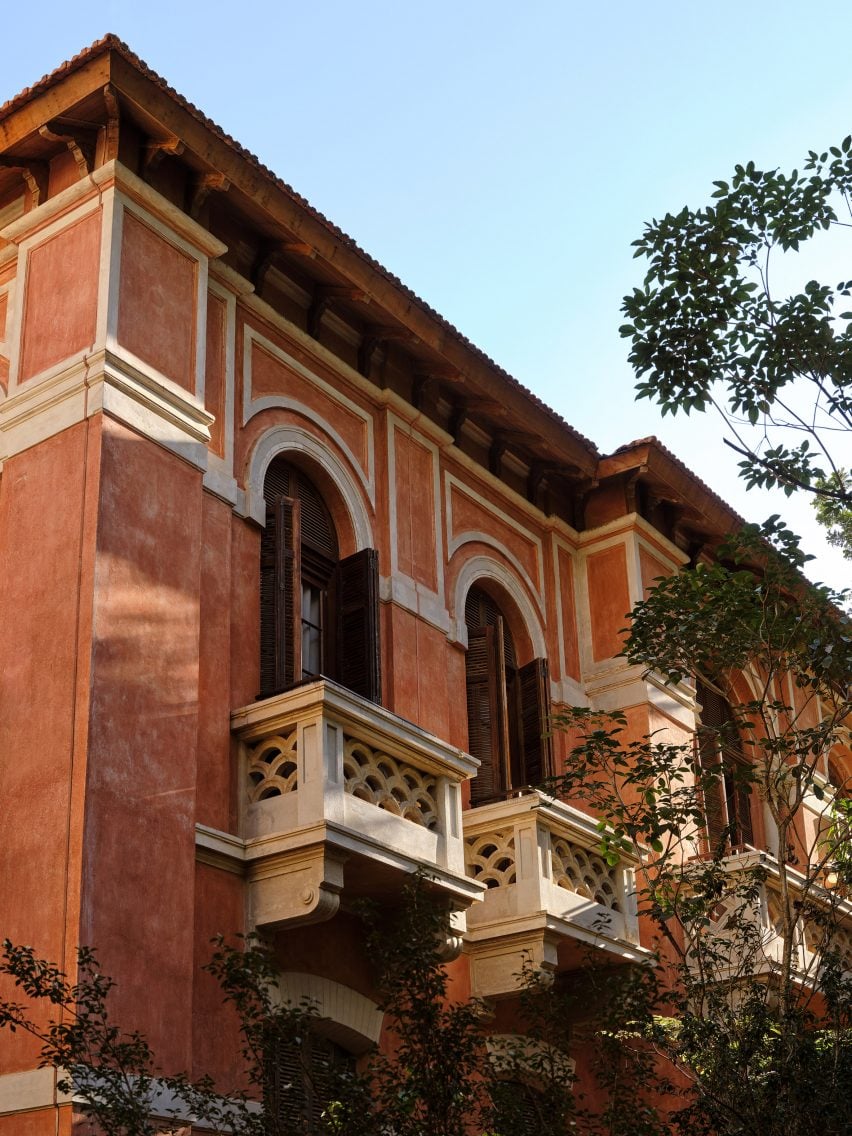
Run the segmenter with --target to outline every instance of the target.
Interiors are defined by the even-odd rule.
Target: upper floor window
[[[377,552],[368,548],[340,560],[337,533],[330,513],[318,489],[304,473],[280,457],[272,461],[265,478],[266,523],[261,542],[261,692],[263,698],[305,679],[323,675],[372,700],[380,702],[380,687]]]
[[[757,800],[754,792],[750,765],[743,753],[739,731],[731,705],[720,693],[698,678],[696,695],[701,708],[701,727],[698,733],[698,747],[702,768],[715,773],[717,778],[705,794],[704,800],[707,823],[707,834],[711,851],[715,851],[723,840],[732,847],[755,846],[755,816]]]
[[[502,798],[510,791],[540,783],[552,772],[548,717],[550,704],[547,659],[535,659],[519,668],[512,637],[496,601],[482,589],[473,586],[468,594],[465,609],[468,643],[466,662],[466,683],[469,739],[468,750],[481,764],[471,784],[471,803],[475,805]]]

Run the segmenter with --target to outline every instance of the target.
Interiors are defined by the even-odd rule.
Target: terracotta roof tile
[[[624,453],[641,446],[649,446],[653,447],[670,460],[680,471],[686,475],[720,506],[732,516],[738,525],[745,525],[746,521],[735,511],[731,505],[720,496],[672,451],[655,436],[651,435],[628,442],[618,447],[612,454]]]

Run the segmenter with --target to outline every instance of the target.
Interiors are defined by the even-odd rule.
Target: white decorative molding
[[[56,1087],[56,1081],[62,1075],[52,1068],[41,1068],[14,1073],[0,1074],[0,1116],[21,1112],[52,1107],[57,1104],[70,1102],[72,1098],[71,1094],[60,1094]]]
[[[208,253],[217,256],[227,251],[227,247],[173,206],[165,213],[160,207],[153,211],[143,206],[160,206],[160,195],[151,190],[154,200],[147,197],[140,202],[138,195],[129,196],[117,190],[106,198],[112,199],[114,211],[110,242],[109,301],[107,309],[106,346],[126,358],[138,368],[156,373],[154,368],[127,349],[118,339],[118,326],[124,213],[128,213],[196,264],[195,293],[195,319],[194,338],[195,348],[193,393],[203,403],[204,397],[206,350],[206,316],[208,285]],[[116,181],[122,189],[127,187],[127,177]],[[203,241],[197,230],[207,238]],[[183,217],[189,226],[180,222]],[[190,232],[195,239],[187,237]],[[130,173],[121,167],[124,174]]]
[[[70,365],[63,364],[38,385],[28,383],[0,405],[0,459],[5,459],[101,411],[117,419],[201,469],[205,468],[211,416],[191,395],[165,378],[153,378],[110,352],[100,351]]]
[[[388,485],[391,567],[391,579],[403,578],[410,581],[418,596],[418,605],[413,610],[420,611],[420,599],[435,612],[444,611],[445,617],[443,535],[441,522],[440,451],[433,442],[414,430],[410,423],[388,411],[387,419]],[[399,522],[397,505],[396,436],[397,431],[409,438],[418,446],[430,453],[432,460],[432,489],[434,506],[433,511],[435,535],[435,568],[437,587],[433,590],[410,578],[400,571],[398,553]]]
[[[472,486],[462,481],[451,473],[445,472],[445,504],[448,539],[447,555],[449,559],[464,543],[481,542],[496,549],[513,565],[524,580],[543,611],[545,590],[543,552],[542,541],[528,530],[521,527],[516,520],[474,490]],[[482,531],[468,530],[453,536],[452,490],[454,486],[478,506],[498,519],[510,529],[514,529],[535,548],[538,571],[538,582],[534,582],[514,554],[490,534]]]
[[[483,579],[492,580],[507,593],[518,611],[532,642],[533,657],[541,658],[547,656],[547,647],[541,620],[527,593],[513,574],[498,561],[479,554],[468,559],[460,570],[455,583],[453,606],[455,617],[452,638],[467,648],[467,629],[464,619],[465,599],[470,588],[478,581]]]
[[[308,1004],[314,1008],[319,1018],[326,1020],[333,1027],[325,1031],[334,1039],[336,1034],[343,1033],[341,1039],[353,1053],[362,1052],[379,1044],[384,1015],[375,1002],[351,988],[327,978],[302,972],[287,971],[280,973],[277,992],[281,1000],[296,1006]]]
[[[445,634],[450,632],[452,622],[443,601],[433,592],[399,572],[396,576],[380,576],[380,598],[385,602],[392,602],[409,611]]]
[[[565,677],[561,681],[551,680],[551,700],[555,703],[567,706],[589,706],[589,700],[587,692],[584,686],[570,677]]]
[[[209,279],[208,284],[210,293],[225,304],[224,401],[224,457],[209,451],[204,483],[206,487],[232,505],[236,504],[238,499],[238,487],[234,475],[235,417],[235,364],[236,342],[236,296],[231,289]]]
[[[247,460],[246,491],[242,513],[264,527],[266,512],[263,490],[266,472],[273,459],[279,454],[292,453],[303,455],[319,465],[333,481],[346,508],[355,536],[356,550],[374,547],[371,521],[361,494],[348,469],[333,451],[318,438],[301,427],[283,424],[269,428],[257,440]]]
[[[9,396],[13,395],[18,387],[27,276],[29,269],[29,255],[34,248],[39,247],[68,228],[85,220],[101,211],[101,202],[90,186],[85,196],[77,195],[62,213],[43,219],[43,223],[34,228],[31,220],[43,207],[26,214],[14,225],[25,225],[15,242],[18,246],[17,281],[20,299],[15,305],[7,325],[7,340],[10,345],[9,358]],[[91,354],[98,341],[99,322],[96,328],[95,342],[67,356],[58,363],[35,375],[28,377],[22,387],[30,388],[48,380],[57,372],[82,361]],[[104,278],[103,249],[106,239],[102,212],[101,241],[100,291],[102,291]],[[5,237],[7,229],[0,236]]]
[[[243,393],[242,424],[246,425],[250,419],[263,410],[273,408],[285,409],[317,424],[335,443],[347,457],[362,482],[371,504],[375,504],[375,449],[373,419],[361,407],[258,331],[244,323],[243,328]],[[331,400],[361,421],[365,429],[367,470],[364,469],[346,441],[328,421],[318,416],[314,409],[286,395],[270,395],[252,398],[252,353],[255,346],[265,351],[284,366],[305,380],[311,386],[320,390]]]

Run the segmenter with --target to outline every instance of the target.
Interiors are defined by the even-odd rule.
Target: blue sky
[[[77,0],[72,6],[51,1],[6,12],[0,103],[109,30],[117,33],[154,69],[278,173],[494,358],[604,449],[654,433],[750,520],[781,511],[818,554],[822,543],[805,503],[743,489],[717,423],[710,417],[662,420],[653,405],[634,403],[625,346],[618,335],[620,301],[642,272],[629,247],[646,220],[688,203],[699,206],[737,161],[787,167],[852,132],[852,3],[814,0],[807,6],[785,0],[718,0],[713,5],[657,0],[590,5],[566,0],[465,0],[325,2],[163,3]],[[812,258],[831,282],[849,275],[845,231]],[[844,587],[852,573],[836,552],[821,554],[812,575]]]

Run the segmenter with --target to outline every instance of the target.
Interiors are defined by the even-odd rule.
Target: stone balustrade
[[[485,998],[508,993],[517,988],[517,978],[525,959],[544,969],[572,969],[599,950],[633,961],[647,957],[639,942],[632,865],[625,859],[612,867],[599,853],[600,835],[593,820],[581,811],[537,791],[527,791],[508,800],[481,806],[463,814],[467,872],[486,888],[483,901],[470,910],[465,944],[471,959],[474,993]]]
[[[199,828],[200,858],[225,857],[237,862],[248,880],[251,923],[258,928],[309,922],[329,918],[337,909],[344,884],[348,898],[398,893],[400,874],[422,870],[454,911],[456,930],[463,928],[463,911],[484,889],[465,872],[460,785],[477,768],[475,760],[425,731],[328,680],[316,680],[232,712],[232,731],[240,751],[241,827],[239,838]]]

